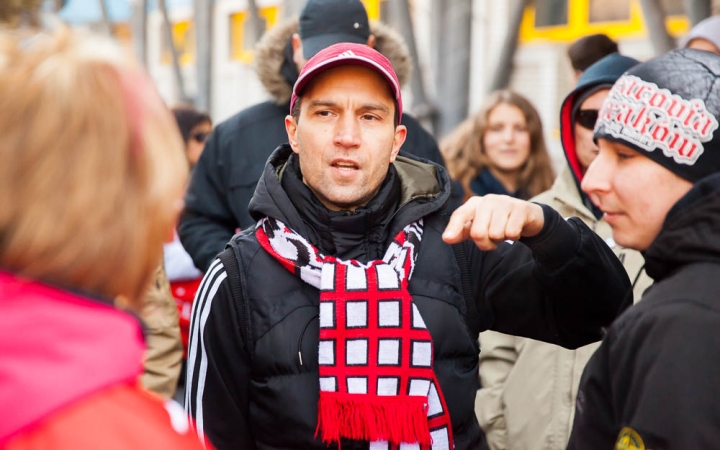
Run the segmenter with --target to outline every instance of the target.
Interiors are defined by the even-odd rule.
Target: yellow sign
[[[245,31],[246,22],[249,18],[247,12],[241,11],[230,14],[230,59],[248,63],[252,62],[253,58],[253,48],[254,42],[249,43],[245,41]],[[261,21],[265,26],[263,32],[273,27],[278,21],[280,15],[278,6],[270,6],[268,7],[258,8],[258,14]]]
[[[641,7],[640,0],[629,0],[628,4],[629,10],[629,20],[623,20],[607,22],[590,22],[590,15],[589,0],[568,0],[568,20],[567,24],[543,27],[539,27],[535,25],[536,10],[534,6],[528,6],[525,10],[520,29],[519,38],[521,42],[526,43],[536,41],[549,41],[570,42],[587,35],[597,33],[604,33],[613,39],[634,38],[646,38],[648,34]],[[679,37],[688,32],[690,28],[690,22],[686,16],[667,16],[666,21],[666,27],[670,36]]]
[[[368,15],[369,20],[373,21],[380,20],[381,16],[380,9],[380,5],[381,1],[386,1],[384,0],[361,0],[365,7]]]
[[[172,23],[172,39],[178,54],[180,66],[184,66],[195,63],[195,45],[193,23],[191,20],[184,20]],[[163,38],[161,50],[161,63],[168,64],[172,61],[170,43],[165,40],[163,33]]]

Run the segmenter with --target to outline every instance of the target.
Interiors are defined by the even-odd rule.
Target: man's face
[[[610,88],[604,88],[595,92],[583,101],[575,117],[574,132],[576,152],[581,168],[583,174],[586,172],[590,164],[598,154],[598,148],[593,139],[593,135],[594,121],[588,121],[592,117],[597,118],[598,112],[609,92]]]
[[[603,219],[612,227],[614,239],[619,245],[641,251],[646,250],[658,235],[668,212],[676,202],[690,190],[692,183],[678,176],[654,161],[627,146],[604,139],[599,139],[599,154],[591,164],[582,181],[582,189],[604,213]]]
[[[286,117],[286,128],[292,150],[298,154],[304,182],[329,210],[353,210],[368,203],[377,193],[406,136],[405,126],[394,126],[395,105],[389,86],[382,77],[371,69],[351,65],[331,69],[317,76],[305,90],[301,98],[300,114],[297,121],[291,116]]]

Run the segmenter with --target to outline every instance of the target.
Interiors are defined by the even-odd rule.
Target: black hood
[[[696,183],[690,191],[673,206],[667,215],[661,231],[645,253],[646,271],[656,282],[667,276],[680,267],[691,263],[708,262],[720,262],[720,173],[710,176]]]
[[[445,169],[429,161],[401,152],[387,175],[398,179],[397,189],[391,187],[381,190],[394,197],[391,201],[398,206],[390,208],[383,208],[370,202],[367,207],[383,209],[385,216],[379,218],[376,212],[368,212],[358,207],[357,213],[340,220],[334,219],[334,214],[317,212],[319,201],[307,202],[307,194],[300,196],[295,192],[288,196],[285,186],[296,186],[292,189],[303,189],[297,183],[289,184],[281,181],[286,170],[296,170],[297,164],[287,164],[293,153],[289,144],[283,144],[276,149],[270,157],[249,206],[249,212],[255,221],[267,216],[280,220],[300,234],[309,238],[314,245],[332,250],[332,246],[320,245],[328,240],[319,235],[324,231],[357,234],[355,227],[349,222],[355,215],[358,221],[366,221],[368,216],[376,218],[375,227],[366,227],[366,232],[362,233],[370,237],[381,234],[383,241],[393,237],[408,224],[430,214],[443,211],[450,195],[450,179]],[[341,223],[344,230],[332,229]],[[297,201],[304,197],[304,202]]]

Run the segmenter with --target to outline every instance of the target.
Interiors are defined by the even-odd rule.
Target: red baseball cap
[[[318,75],[332,68],[347,65],[359,65],[372,69],[383,77],[390,87],[397,103],[398,121],[402,119],[402,101],[400,84],[396,74],[389,60],[379,52],[364,44],[350,43],[345,42],[333,45],[320,51],[307,62],[301,72],[294,86],[290,106],[291,113],[296,102],[302,94],[305,87]]]

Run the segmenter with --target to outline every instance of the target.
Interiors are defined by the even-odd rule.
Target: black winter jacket
[[[203,281],[194,307],[188,363],[186,407],[217,449],[325,449],[315,437],[319,392],[318,369],[318,335],[319,291],[285,269],[260,246],[250,229],[234,237],[231,243],[239,262],[239,276],[247,303],[240,304],[230,291],[225,267],[216,259]],[[365,207],[352,212],[328,212],[301,182],[297,162],[289,146],[280,147],[270,158],[251,204],[253,218],[276,217],[305,237],[324,252],[365,261],[380,258],[392,238],[407,224],[424,217],[424,231],[415,269],[409,288],[433,338],[434,367],[449,408],[457,450],[477,449],[483,440],[474,412],[474,399],[478,384],[478,334],[469,332],[459,270],[452,248],[441,240],[447,219],[440,213],[449,195],[449,177],[443,168],[408,157],[398,157],[378,195]],[[465,242],[477,309],[483,312],[482,321],[494,329],[575,348],[600,339],[600,328],[606,326],[631,302],[630,282],[618,260],[604,242],[578,219],[562,220],[554,210],[544,207],[546,224],[539,235],[514,244],[502,243],[495,252],[482,252],[470,242]],[[342,449],[368,449],[368,443],[343,441]],[[252,344],[247,352],[239,329],[247,325]],[[239,308],[247,307],[249,313],[239,316]]]
[[[720,176],[714,175],[701,181],[671,209],[660,232],[645,254],[647,272],[656,282],[644,294],[641,301],[626,312],[614,323],[584,371],[577,400],[577,411],[568,449],[611,449],[618,442],[626,442],[635,446],[616,447],[659,450],[720,449],[720,404],[716,396],[720,386],[720,303],[717,298],[720,288]]]
[[[259,62],[258,74],[266,88],[273,96],[273,100],[255,105],[240,112],[218,125],[210,137],[192,175],[185,199],[186,207],[179,224],[178,233],[184,247],[191,256],[196,267],[204,272],[239,228],[243,229],[255,224],[248,211],[248,206],[268,158],[274,149],[288,141],[283,119],[289,114],[290,94],[297,72],[290,56],[285,49],[293,32],[298,30],[294,22],[270,31],[257,55]],[[408,130],[403,150],[444,166],[444,162],[435,139],[410,115],[403,113],[402,122]],[[396,34],[376,22],[371,28],[377,39],[376,48],[390,59],[401,81],[408,78],[409,73],[407,48],[399,42]]]

